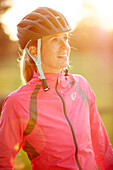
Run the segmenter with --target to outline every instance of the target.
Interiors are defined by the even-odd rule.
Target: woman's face
[[[66,33],[59,33],[61,34],[57,34],[55,35],[49,36],[42,38],[42,45],[41,54],[42,68],[45,73],[56,73],[60,72],[61,69],[67,67],[69,63],[69,57],[70,47],[68,41],[68,34]]]

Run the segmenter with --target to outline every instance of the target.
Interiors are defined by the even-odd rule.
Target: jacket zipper
[[[63,104],[63,108],[65,117],[70,127],[72,134],[74,142],[75,148],[76,148],[75,157],[76,162],[78,166],[79,170],[83,170],[82,169],[78,160],[77,154],[78,152],[78,148],[75,136],[73,128],[71,123],[68,117],[67,117],[65,103],[63,97],[60,95],[57,89],[58,83],[58,79],[57,79],[55,88],[56,92],[60,98]]]

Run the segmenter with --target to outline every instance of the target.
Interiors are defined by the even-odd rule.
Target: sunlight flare
[[[47,6],[51,8],[53,8],[63,13],[69,22],[72,28],[72,29],[77,25],[78,21],[79,21],[85,17],[93,16],[94,17],[98,18],[99,24],[104,28],[108,30],[109,30],[113,29],[113,24],[112,20],[113,16],[113,1],[109,0],[108,1],[104,0],[78,0],[72,0],[63,2],[65,1],[63,0],[57,0],[57,3],[53,3],[53,1],[51,0],[40,0],[42,1],[36,0],[29,1],[25,0],[13,0],[12,8],[7,11],[3,16],[2,18],[2,22],[4,25],[5,34],[6,32],[12,40],[17,40],[16,33],[17,33],[17,29],[16,27],[17,25],[23,17],[33,10],[40,6]]]

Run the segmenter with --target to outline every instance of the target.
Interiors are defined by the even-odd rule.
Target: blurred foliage
[[[3,62],[1,61],[6,59],[7,60],[9,58],[16,57],[18,54],[18,45],[17,41],[12,41],[10,40],[8,35],[4,33],[3,26],[0,22],[0,62]]]
[[[4,14],[10,7],[11,9],[11,5],[8,4],[8,0],[0,0],[0,15]]]
[[[16,156],[14,170],[31,170],[32,169],[31,166],[30,160],[28,158],[26,153],[25,153],[21,148],[19,152]]]
[[[11,4],[12,0],[0,0],[0,62],[3,60],[8,58],[12,58],[12,56],[17,56],[18,50],[18,43],[15,41],[11,41],[8,35],[6,34],[5,34],[4,30],[4,26],[1,21],[2,15],[6,13],[8,9],[9,9],[13,6]]]
[[[21,85],[20,75],[19,68],[19,63],[17,62],[17,58],[13,59],[9,59],[4,61],[0,63],[0,77],[1,81],[0,86],[0,95],[4,96],[2,95],[6,94],[6,95],[15,90]]]
[[[19,67],[19,62],[18,64],[17,59],[15,56],[11,58],[5,58],[8,60],[1,60],[0,65],[0,112],[1,114],[1,110],[3,102],[7,95],[18,88],[21,84],[20,76]]]
[[[98,24],[98,20],[97,22],[96,18],[91,17],[89,18],[85,18],[80,21],[77,25],[71,32],[72,35],[70,39],[70,45],[75,48],[79,50],[80,52],[92,51],[92,50],[95,51],[99,52],[103,50],[108,49],[113,52],[113,30],[109,31],[105,30],[104,28],[99,25]]]

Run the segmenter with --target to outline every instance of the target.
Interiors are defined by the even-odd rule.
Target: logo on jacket
[[[72,92],[71,96],[72,100],[75,100],[76,96],[76,92]]]

